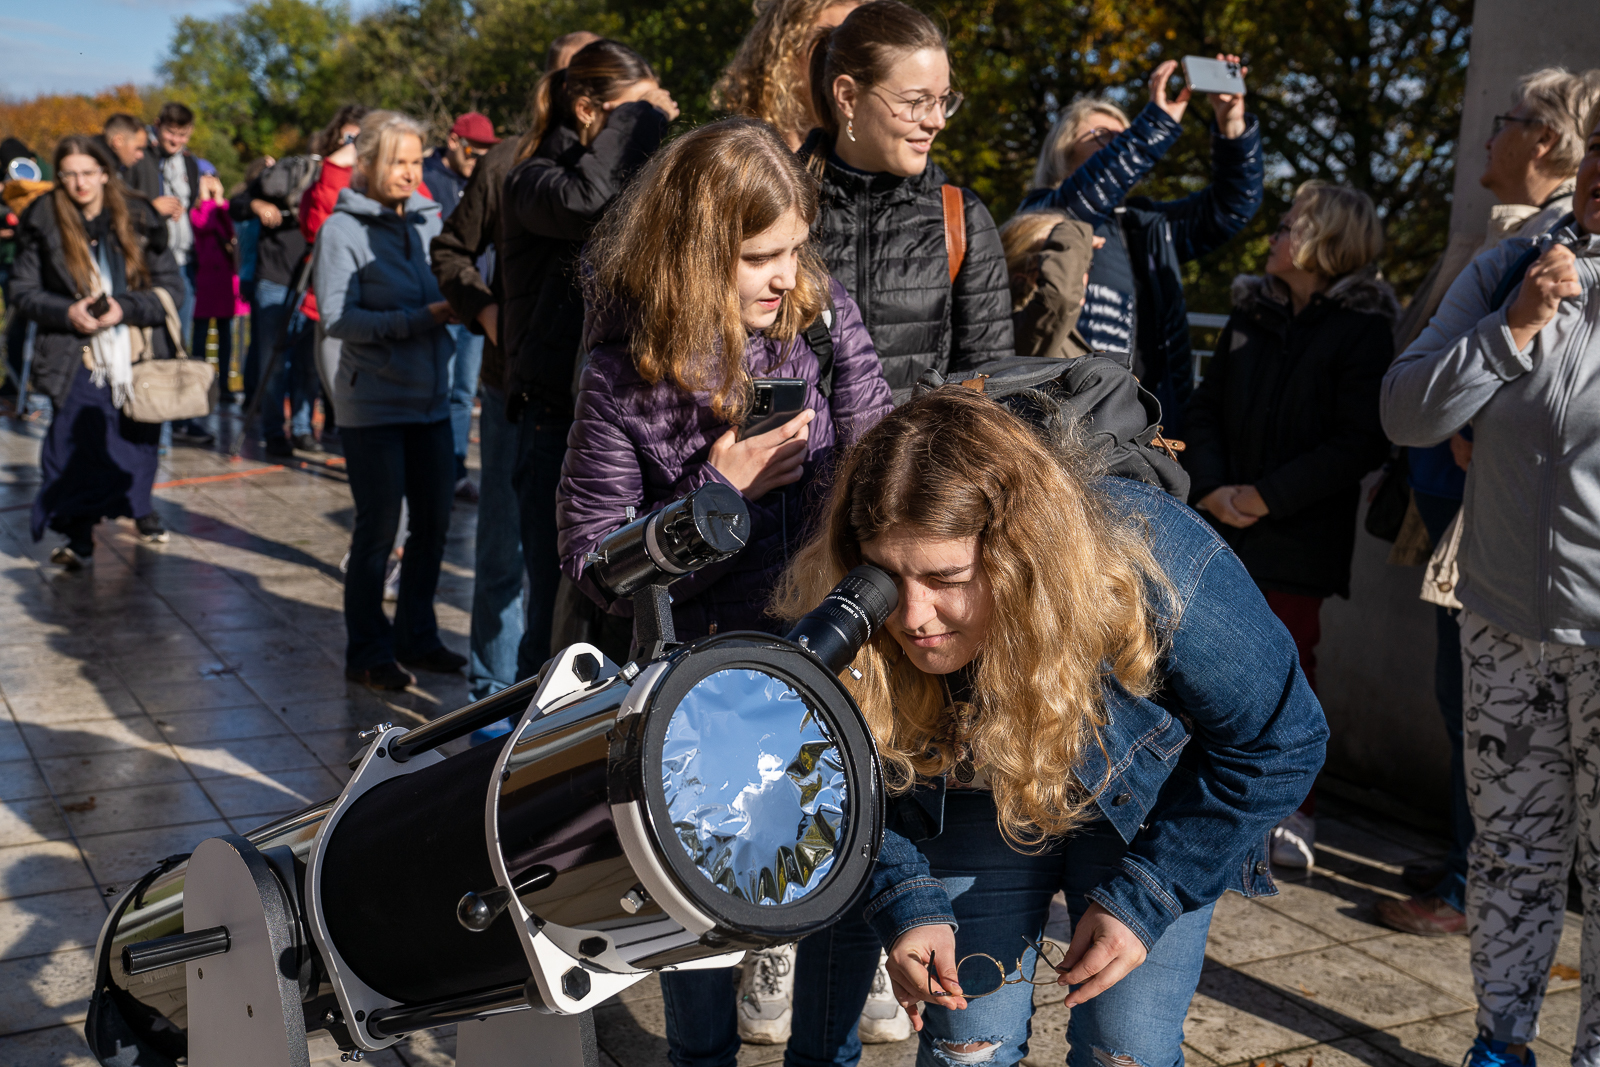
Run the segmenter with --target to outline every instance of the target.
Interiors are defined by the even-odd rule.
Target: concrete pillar
[[[1433,694],[1435,635],[1432,608],[1418,598],[1423,569],[1387,565],[1389,546],[1358,530],[1350,601],[1328,600],[1323,611],[1324,638],[1319,654],[1319,691],[1332,729],[1327,771],[1342,781],[1381,792],[1415,810],[1444,819],[1448,803],[1448,748]],[[1451,233],[1482,235],[1494,198],[1478,185],[1494,115],[1509,110],[1512,91],[1520,75],[1544,66],[1563,65],[1575,71],[1600,66],[1600,20],[1592,0],[1477,0],[1455,179]]]

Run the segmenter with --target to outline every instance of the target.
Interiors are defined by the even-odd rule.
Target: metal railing
[[[1190,312],[1187,317],[1190,330],[1219,330],[1226,326],[1229,315]],[[1194,349],[1192,365],[1194,383],[1197,387],[1204,376],[1203,364],[1208,362],[1213,353],[1213,349]]]

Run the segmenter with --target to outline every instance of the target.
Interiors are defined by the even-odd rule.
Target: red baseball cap
[[[484,115],[477,112],[468,112],[458,117],[449,132],[470,142],[481,144],[498,144],[501,139],[495,136],[492,122]]]

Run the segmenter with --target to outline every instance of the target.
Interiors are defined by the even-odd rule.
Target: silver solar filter
[[[879,570],[860,567],[786,637],[732,632],[681,645],[673,640],[664,587],[686,561],[698,566],[737,550],[748,521],[737,493],[713,485],[616,533],[596,555],[628,579],[641,626],[663,650],[618,668],[587,644],[569,647],[534,679],[414,730],[378,726],[341,796],[240,837],[208,839],[192,858],[166,861],[120,900],[102,935],[89,1023],[90,1046],[106,1064],[137,1051],[141,1064],[211,1066],[192,1055],[190,1034],[224,1035],[217,1018],[192,1016],[190,1006],[228,1002],[215,985],[197,1001],[198,983],[242,969],[257,944],[283,994],[284,1042],[304,1044],[304,1034],[327,1031],[353,1056],[385,1047],[414,1030],[524,1011],[578,1015],[656,970],[731,965],[744,950],[790,942],[832,922],[859,896],[875,860],[882,824],[882,779],[868,728],[837,676],[896,602],[893,582]],[[524,709],[506,739],[443,758],[437,746],[506,715],[512,702]],[[223,903],[184,894],[231,886]],[[463,1052],[462,1067],[504,1062]],[[205,930],[186,921],[186,905],[207,918]],[[185,881],[207,857],[194,889]]]

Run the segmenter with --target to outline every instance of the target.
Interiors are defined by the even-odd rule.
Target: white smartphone
[[[1246,89],[1239,64],[1196,56],[1186,56],[1182,61],[1186,83],[1193,92],[1231,94],[1244,94]]]

